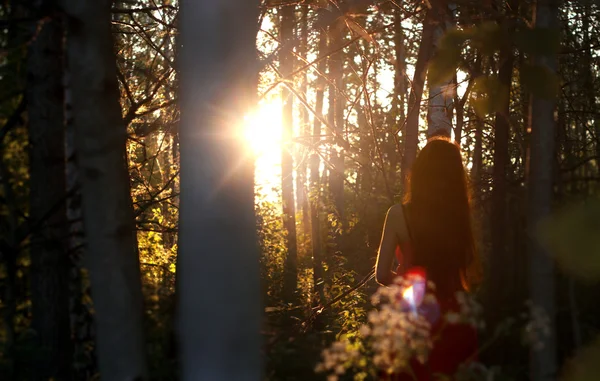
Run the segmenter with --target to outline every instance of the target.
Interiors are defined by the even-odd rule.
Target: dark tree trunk
[[[496,271],[492,269],[501,269],[514,268],[515,264],[511,255],[509,256],[507,248],[508,208],[507,195],[509,159],[510,111],[510,92],[514,58],[513,47],[508,36],[501,49],[499,59],[499,72],[498,76],[502,93],[500,97],[501,103],[495,117],[494,152],[493,171],[492,175],[493,183],[491,198],[491,237],[492,249],[490,263],[489,281],[491,285],[506,285],[500,289],[494,288],[489,305],[491,309],[490,313],[496,320],[514,313],[513,308],[518,308],[514,304],[514,294],[512,277],[507,279],[508,272],[502,271]],[[505,24],[505,32],[510,34],[512,29]],[[513,0],[510,7],[517,6]]]
[[[89,271],[97,330],[97,348],[100,372],[106,380],[146,379],[147,369],[142,324],[142,299],[139,260],[137,255],[136,236],[125,153],[126,137],[126,128],[121,115],[116,68],[116,61],[111,30],[111,1],[81,2],[77,0],[64,0],[63,4],[68,26],[68,64],[70,73],[76,148],[82,191],[82,208],[87,247],[84,263]]]
[[[539,243],[535,238],[535,232],[539,223],[550,215],[552,208],[554,147],[556,123],[554,117],[556,103],[555,99],[547,99],[532,97],[531,106],[531,136],[529,170],[528,221],[528,235],[530,296],[533,304],[543,309],[550,319],[549,324],[550,335],[546,339],[541,350],[532,349],[530,361],[531,381],[538,381],[554,380],[557,375],[557,357],[555,287],[555,277],[553,259]],[[547,28],[556,30],[559,26],[558,21],[558,0],[538,0],[535,15],[535,28]],[[539,55],[534,57],[534,63],[545,67],[553,73],[557,73],[557,57],[553,55]]]
[[[282,182],[283,221],[286,234],[286,245],[287,253],[284,266],[284,282],[283,289],[284,297],[289,301],[293,299],[297,286],[297,239],[295,215],[295,207],[293,174],[294,168],[293,157],[291,153],[292,147],[293,125],[293,94],[286,86],[282,86],[282,130],[282,174],[281,178]],[[286,79],[293,71],[293,53],[292,49],[295,12],[295,6],[286,6],[282,9],[281,30],[281,36],[285,49],[282,53],[280,73]]]
[[[35,227],[31,235],[31,295],[33,319],[32,326],[36,333],[37,349],[32,370],[34,380],[69,380],[72,349],[71,343],[69,305],[69,264],[67,240],[68,228],[66,215],[65,150],[65,127],[64,123],[62,74],[63,70],[63,24],[56,14],[47,15],[37,9],[35,19],[46,19],[39,21],[36,36],[29,47],[27,62],[27,88],[30,152],[30,217]]]
[[[260,336],[262,309],[260,299],[259,260],[254,209],[253,161],[250,156],[239,155],[247,146],[239,137],[239,125],[255,102],[259,65],[256,58],[256,22],[259,10],[258,1],[240,0],[216,1],[210,0],[187,0],[181,3],[180,15],[181,51],[179,56],[181,117],[180,140],[181,182],[179,240],[179,253],[177,263],[177,322],[182,381],[211,380],[261,380],[261,353]]]

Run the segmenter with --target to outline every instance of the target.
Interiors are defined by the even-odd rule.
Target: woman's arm
[[[379,284],[388,285],[392,283],[396,274],[392,269],[396,247],[398,246],[399,242],[397,231],[398,217],[403,218],[401,206],[395,205],[388,210],[384,224],[383,232],[376,263],[376,280]]]

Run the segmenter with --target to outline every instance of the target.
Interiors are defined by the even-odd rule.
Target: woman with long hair
[[[416,268],[423,272],[426,279],[435,283],[435,294],[442,314],[459,309],[456,297],[457,292],[470,292],[480,279],[480,265],[475,248],[471,217],[468,181],[459,146],[444,137],[433,137],[421,151],[412,166],[405,199],[402,204],[392,206],[387,213],[376,265],[376,280],[383,285],[390,285],[396,276],[404,276]],[[413,371],[419,381],[434,379],[434,373],[454,374],[462,362],[475,358],[477,350],[477,337],[475,329],[465,324],[445,326],[441,317],[432,328],[437,338],[424,366],[413,360]],[[393,266],[394,258],[399,264],[394,272]]]

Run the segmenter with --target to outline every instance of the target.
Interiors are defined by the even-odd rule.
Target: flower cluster
[[[430,333],[432,324],[439,310],[435,296],[431,292],[433,288],[433,284],[425,282],[424,278],[417,276],[404,278],[398,277],[390,287],[380,287],[372,298],[372,304],[378,308],[368,313],[368,323],[360,328],[359,334],[372,352],[370,358],[377,369],[389,374],[398,373],[409,370],[410,362],[413,358],[422,363],[426,361],[433,346]],[[324,350],[322,354],[323,361],[315,367],[317,372],[331,371],[330,380],[336,380],[338,375],[343,374],[347,368],[359,365],[363,356],[349,343],[343,340],[334,343],[331,347]]]
[[[527,320],[524,331],[524,336],[525,342],[532,346],[534,349],[539,350],[543,348],[545,339],[549,337],[551,333],[550,328],[551,323],[550,318],[542,307],[534,305],[531,301],[527,301],[526,304],[529,311],[522,316]]]
[[[460,310],[457,312],[450,312],[446,313],[445,318],[448,323],[453,324],[464,323],[472,325],[475,329],[481,329],[485,328],[485,321],[483,320],[482,307],[472,295],[459,291],[455,296]]]
[[[323,362],[318,364],[315,369],[315,372],[322,372],[326,371],[333,372],[328,376],[328,381],[337,381],[338,377],[339,376],[344,374],[347,368],[349,368],[356,364],[360,358],[360,354],[358,350],[354,348],[346,339],[341,339],[343,340],[334,342],[330,348],[326,348],[322,353]]]

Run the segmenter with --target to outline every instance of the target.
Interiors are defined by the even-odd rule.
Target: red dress
[[[460,312],[459,304],[454,296],[447,298],[438,297],[438,301],[442,315],[432,327],[431,336],[435,337],[440,334],[435,341],[426,363],[421,365],[415,358],[411,362],[411,367],[418,381],[436,381],[436,372],[453,377],[460,365],[471,361],[477,361],[478,342],[476,329],[471,325],[462,323],[458,324],[444,324],[444,315],[450,311]],[[399,275],[405,274],[409,269],[412,261],[412,249],[409,244],[403,243],[403,250],[396,248],[396,255],[399,265],[397,271]],[[381,378],[395,381],[414,380],[410,374],[401,374],[390,377],[382,376]]]

